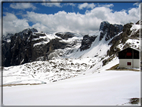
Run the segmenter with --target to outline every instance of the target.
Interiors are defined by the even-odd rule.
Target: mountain
[[[3,66],[8,66],[24,64],[25,63],[40,60],[48,60],[48,55],[54,51],[54,50],[59,49],[63,49],[66,47],[70,47],[76,44],[78,40],[79,40],[77,36],[81,36],[71,33],[68,32],[64,34],[65,35],[61,37],[61,33],[51,34],[42,33],[37,31],[36,29],[32,28],[33,29],[28,28],[18,33],[13,34],[15,35],[8,36],[8,39],[5,35],[3,38],[2,43],[2,58],[3,58],[2,62]],[[70,39],[67,38],[71,38],[72,36],[72,42],[68,41],[70,42],[66,41]]]
[[[100,58],[105,58],[106,56],[111,57],[118,54],[117,53],[117,52],[129,46],[134,46],[134,47],[139,49],[139,24],[135,24],[129,23],[124,25],[124,26],[116,24],[110,24],[109,22],[105,21],[101,22],[99,31],[93,34],[83,35],[78,34],[70,32],[58,32],[51,34],[42,33],[33,28],[24,29],[24,30],[18,33],[12,34],[7,35],[9,36],[3,36],[2,45],[2,65],[5,66],[21,65],[22,64],[35,61],[43,61],[50,60],[54,58],[86,58],[88,57],[97,59]],[[134,41],[136,43],[130,43],[130,41]]]

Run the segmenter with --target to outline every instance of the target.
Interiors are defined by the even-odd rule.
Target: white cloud
[[[87,8],[91,8],[92,10],[95,6],[95,4],[94,3],[88,4],[89,3],[85,3],[81,4],[77,7],[80,9]]]
[[[62,7],[60,3],[61,2],[63,1],[61,0],[49,0],[47,1],[51,1],[47,3],[46,2],[46,0],[42,1],[45,2],[44,4],[43,2],[42,5],[44,6],[51,7],[55,6],[58,7]]]
[[[29,27],[29,25],[26,19],[18,19],[14,14],[10,13],[6,13],[6,16],[3,17],[3,34],[5,35],[7,33],[15,33],[23,30],[24,29]]]
[[[109,8],[115,6],[112,4],[106,4],[100,5],[102,4],[97,4],[99,8],[100,7],[105,7]]]
[[[46,33],[48,28],[49,30],[48,26],[46,26],[40,23],[37,23],[33,25],[32,28],[36,28],[37,30],[41,32],[44,31],[45,32],[46,30]]]
[[[29,3],[14,3],[10,4],[10,7],[14,9],[28,9],[29,8],[36,9],[36,8],[33,4]]]
[[[58,7],[62,7],[60,3],[42,3],[43,6],[51,7],[55,6]]]
[[[63,5],[69,6],[68,5],[72,6],[76,6],[76,4],[74,3],[67,3]]]
[[[132,5],[136,6],[139,6],[140,3],[135,3]]]
[[[124,10],[117,12],[115,12],[112,16],[112,18],[115,18],[118,23],[122,23],[122,24],[126,23],[131,22],[135,23],[136,22],[139,20],[140,20],[140,6],[136,8],[130,8],[132,9],[128,10],[128,13]]]
[[[75,13],[68,13],[64,11],[59,11],[58,13],[50,15],[45,14],[41,14],[33,12],[27,12],[27,18],[31,21],[35,23],[37,22],[38,24],[33,25],[45,32],[53,32],[58,31],[56,32],[65,31],[70,31],[80,33],[92,33],[98,30],[99,30],[100,23],[103,21],[107,21],[114,24],[115,23],[120,24],[124,24],[130,22],[137,22],[139,19],[139,8],[132,8],[127,12],[124,10],[115,12],[111,9],[109,8],[113,5],[108,5],[110,6],[100,7],[96,7],[88,12],[87,10],[85,14]],[[41,29],[43,26],[43,30]]]
[[[136,8],[131,8],[131,9],[127,11],[128,10],[115,11],[111,9],[112,4],[107,6],[103,6],[95,7],[91,10],[86,11],[85,14],[76,13],[74,12],[70,12],[60,11],[54,14],[46,14],[31,12],[27,12],[25,18],[26,19],[19,19],[13,14],[8,13],[3,19],[4,19],[4,28],[5,32],[17,32],[22,30],[27,27],[29,27],[28,22],[29,21],[30,21],[36,24],[30,27],[33,27],[39,30],[40,31],[52,33],[50,32],[64,32],[68,31],[73,32],[86,34],[91,33],[93,33],[99,30],[100,24],[103,21],[107,21],[114,24],[125,24],[130,22],[134,22],[134,23],[138,21],[140,17],[140,6]],[[24,23],[25,25],[22,24]]]

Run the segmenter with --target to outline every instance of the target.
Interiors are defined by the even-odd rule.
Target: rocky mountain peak
[[[110,24],[110,23],[106,21],[102,21],[104,22],[101,22],[100,27],[100,31],[102,31],[100,34],[100,39],[101,41],[104,36],[105,35],[106,35],[105,38],[106,41],[110,39],[119,33],[123,30],[123,26],[118,24]]]
[[[103,21],[102,23],[101,21],[100,27],[101,28],[98,30],[103,31],[105,30],[105,28],[109,27],[110,23],[107,21]]]
[[[38,32],[38,30],[34,28],[29,28],[25,29],[21,32],[24,33],[28,33],[29,31],[34,32]]]
[[[141,25],[142,25],[142,20],[140,20],[136,22],[136,24]]]
[[[100,28],[99,30],[102,31],[108,31],[110,26],[111,28],[112,26],[117,28],[118,30],[122,31],[123,30],[123,26],[119,24],[111,24],[107,21],[103,21],[102,23],[101,21]]]
[[[22,36],[26,34],[27,36],[27,34],[30,35],[31,33],[38,32],[38,30],[34,28],[29,28],[25,29],[17,34],[21,36]]]

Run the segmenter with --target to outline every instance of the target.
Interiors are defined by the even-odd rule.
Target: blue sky
[[[107,21],[111,23],[124,24],[130,22],[136,22],[139,20],[140,16],[140,7],[138,3],[89,3],[85,2],[79,3],[43,3],[39,2],[35,3],[17,3],[3,2],[2,8],[3,10],[3,32],[4,34],[9,33],[15,33],[20,31],[26,28],[34,27],[35,28],[39,31],[48,32],[46,33],[60,32],[69,31],[77,33],[85,33],[83,34],[93,33],[99,30],[100,23],[103,21]]]

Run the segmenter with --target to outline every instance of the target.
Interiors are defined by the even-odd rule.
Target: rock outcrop
[[[96,37],[97,36],[93,36],[85,35],[83,38],[81,45],[80,50],[81,51],[88,49],[89,49],[93,41],[95,41]]]
[[[122,25],[114,24],[110,24],[109,22],[106,21],[102,22],[101,23],[99,31],[100,30],[101,31],[100,36],[100,42],[105,35],[105,40],[107,41],[114,37],[114,36],[122,31],[123,27]]]
[[[117,46],[120,44],[123,44],[123,46],[124,44],[123,49],[129,47],[129,44],[125,44],[128,39],[138,39],[139,38],[138,34],[139,36],[138,31],[132,34],[132,31],[130,30],[132,26],[133,23],[128,23],[126,24],[125,24],[122,31],[124,31],[122,33],[115,37],[110,41],[108,45],[111,45],[110,49],[108,50],[107,55],[112,56],[110,55],[116,54],[117,56],[117,54],[120,50],[121,49]]]
[[[71,38],[75,36],[74,33],[69,32],[61,33],[60,32],[55,34],[56,35],[62,38],[62,39],[66,39],[67,40],[69,38]]]

